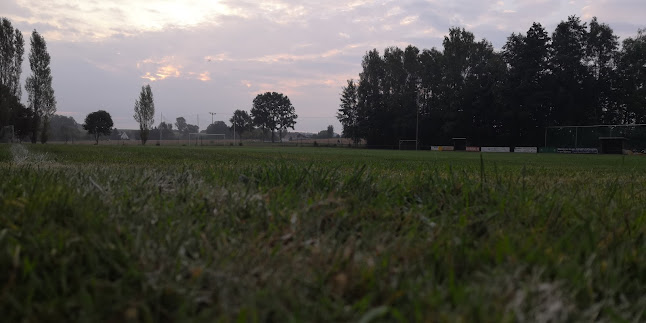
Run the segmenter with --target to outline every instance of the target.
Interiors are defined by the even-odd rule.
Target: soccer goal
[[[12,125],[8,125],[10,126],[5,126],[1,128],[0,129],[0,142],[14,142],[15,137],[14,136],[14,126]]]
[[[399,150],[416,150],[418,149],[417,140],[399,140]]]
[[[215,134],[193,133],[189,133],[189,145],[225,145],[226,135],[224,134]]]

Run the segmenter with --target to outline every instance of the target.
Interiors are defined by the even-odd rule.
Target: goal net
[[[14,140],[14,126],[12,125],[8,125],[10,126],[6,126],[0,127],[0,142],[13,142]]]
[[[399,150],[417,150],[417,140],[399,140]]]
[[[545,147],[558,149],[563,148],[586,149],[584,148],[601,149],[601,138],[625,138],[625,144],[624,148],[630,150],[637,152],[641,152],[646,149],[646,124],[629,124],[625,125],[604,125],[582,126],[561,126],[547,127],[545,131]]]
[[[224,145],[226,138],[225,134],[215,134],[193,133],[189,133],[189,145]]]

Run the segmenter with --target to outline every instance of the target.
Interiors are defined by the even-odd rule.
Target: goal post
[[[215,134],[193,133],[189,133],[189,145],[224,145],[224,141],[226,138],[226,134]]]

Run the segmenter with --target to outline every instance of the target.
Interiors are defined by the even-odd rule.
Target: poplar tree
[[[56,112],[56,101],[52,84],[52,80],[50,64],[50,56],[47,50],[45,39],[34,29],[31,38],[31,49],[29,59],[32,75],[27,78],[25,87],[28,93],[28,107],[33,112],[32,131],[31,140],[33,144],[37,141],[40,124],[42,118],[41,141],[44,144],[47,140],[47,130],[49,117]]]
[[[134,112],[135,110],[134,119],[140,124],[140,137],[143,145],[145,145],[151,128],[154,122],[154,115],[155,111],[153,95],[150,85],[146,85],[142,87],[139,98],[135,103]]]
[[[0,26],[0,84],[4,85],[8,87],[12,95],[20,99],[21,95],[20,78],[22,71],[22,66],[24,51],[24,40],[22,34],[18,29],[14,29],[10,21],[6,18],[2,18]]]

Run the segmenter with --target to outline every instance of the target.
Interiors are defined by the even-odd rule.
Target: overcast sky
[[[184,116],[190,124],[198,124],[202,130],[212,121],[209,112],[216,112],[215,120],[228,120],[235,109],[250,110],[253,98],[260,93],[273,90],[288,95],[298,114],[296,131],[318,132],[331,123],[339,133],[341,128],[335,117],[339,102],[339,94],[347,79],[359,77],[362,56],[369,50],[412,44],[420,48],[441,47],[442,40],[452,26],[463,27],[474,33],[477,39],[486,38],[499,50],[512,32],[525,32],[534,21],[542,23],[551,34],[557,24],[571,15],[578,15],[586,22],[596,15],[600,22],[609,24],[622,39],[636,35],[638,28],[646,28],[646,0],[524,0],[508,1],[464,0],[409,0],[399,1],[341,0],[313,1],[272,0],[268,1],[198,0],[171,1],[153,0],[0,0],[0,15],[9,18],[23,33],[27,42],[23,78],[30,74],[27,55],[31,30],[36,29],[45,37],[52,60],[53,85],[58,103],[58,114],[72,116],[81,124],[88,113],[104,108],[111,114],[117,128],[134,129],[139,128],[132,116],[134,104],[142,85],[151,84],[157,113],[155,123],[159,123],[161,111],[164,121],[174,122],[176,117]]]

